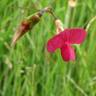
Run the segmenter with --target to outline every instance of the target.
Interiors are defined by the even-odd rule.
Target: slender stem
[[[88,31],[92,23],[96,20],[96,16],[94,16],[89,22],[86,28],[86,31]]]
[[[54,17],[55,21],[57,19],[57,15],[56,17],[55,14],[52,12],[49,13]]]
[[[55,19],[57,19],[57,15],[56,17],[54,13],[53,12],[53,11],[51,7],[46,7],[40,11],[42,12],[46,12],[51,14],[54,18]]]
[[[50,7],[46,7],[44,8],[33,14],[32,14],[25,18],[25,19],[29,19],[34,15],[39,13],[39,14],[43,15],[45,13],[49,13],[53,16],[56,21],[57,17],[52,10],[52,8]]]

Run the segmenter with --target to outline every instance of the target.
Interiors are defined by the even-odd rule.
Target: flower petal
[[[61,49],[61,55],[64,61],[76,60],[75,59],[75,53],[73,48],[68,44],[64,44]]]
[[[47,46],[47,50],[50,52],[54,52],[57,48],[61,48],[63,44],[64,44],[63,39],[61,35],[62,34],[57,34],[59,35],[56,35],[48,41]]]
[[[65,41],[71,44],[81,44],[84,40],[86,36],[86,31],[84,29],[80,28],[73,28],[69,29],[66,29],[62,32],[61,33],[64,39],[65,40],[67,40]]]

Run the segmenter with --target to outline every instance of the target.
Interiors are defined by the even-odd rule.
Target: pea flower
[[[61,54],[62,57],[64,61],[76,60],[75,59],[76,55],[75,57],[75,51],[73,47],[72,48],[72,44],[79,44],[83,43],[83,42],[85,39],[86,35],[86,31],[84,29],[80,28],[70,28],[64,29],[62,28],[60,20],[57,20],[55,24],[56,24],[56,29],[57,27],[56,31],[57,29],[58,34],[57,34],[50,39],[47,44],[47,50],[52,53],[53,51],[54,53],[56,49],[60,48]]]

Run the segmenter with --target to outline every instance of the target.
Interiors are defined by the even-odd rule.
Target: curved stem
[[[92,18],[89,22],[86,28],[86,31],[88,31],[92,23],[96,20],[96,16]]]
[[[33,14],[32,14],[25,18],[25,19],[29,19],[34,15],[38,14],[42,16],[44,13],[49,13],[53,16],[56,21],[57,17],[52,10],[52,8],[50,7],[46,7],[44,8]]]
[[[41,10],[41,11],[49,13],[55,18],[53,19],[57,19],[57,17],[54,13],[51,7],[45,7],[45,8]]]

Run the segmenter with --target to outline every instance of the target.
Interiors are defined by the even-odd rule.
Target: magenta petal
[[[70,29],[66,29],[62,32],[61,33],[63,37],[63,39],[67,41],[68,43],[73,44],[81,44],[84,40],[86,36],[86,31],[84,29],[80,28],[72,28]]]
[[[59,33],[58,35],[56,35],[48,41],[47,46],[47,50],[50,52],[54,52],[57,48],[61,48],[64,42],[63,43],[63,39]]]
[[[64,44],[64,46],[62,46],[61,50],[61,54],[64,61],[76,60],[75,59],[75,54],[74,49],[70,46],[72,45],[66,44]]]

